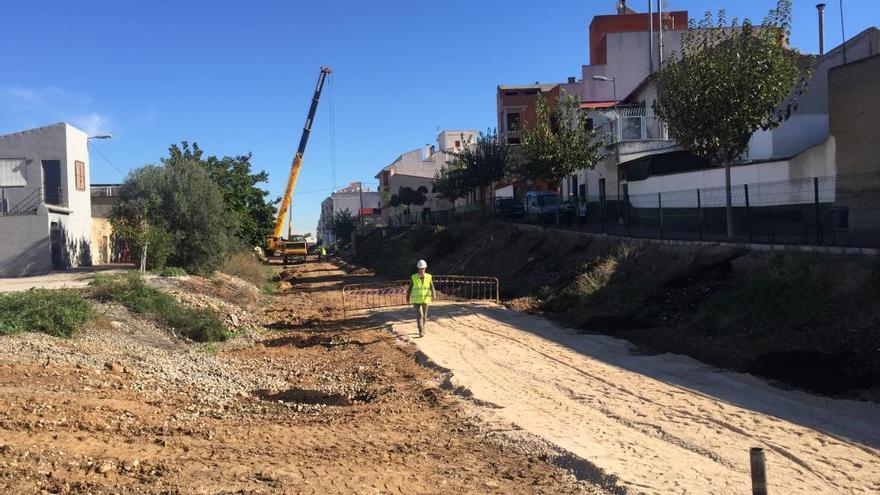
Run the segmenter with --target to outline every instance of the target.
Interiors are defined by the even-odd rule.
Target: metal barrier
[[[351,310],[372,309],[407,305],[406,298],[410,280],[396,280],[387,282],[345,285],[342,289],[342,303],[344,316]],[[498,279],[494,277],[460,276],[455,275],[435,275],[433,279],[435,290],[434,301],[489,301],[500,302],[500,285]]]

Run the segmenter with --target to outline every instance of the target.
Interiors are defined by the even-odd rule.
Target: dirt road
[[[466,403],[438,388],[442,375],[416,364],[416,350],[371,320],[339,320],[338,285],[353,278],[324,263],[296,267],[294,276],[263,314],[269,328],[217,346],[197,346],[174,337],[171,332],[116,306],[100,304],[103,318],[67,341],[35,333],[0,338],[0,493],[131,494],[422,493],[459,495],[464,493],[589,494],[605,493],[552,464],[556,452],[544,443],[512,440],[473,418]]]
[[[544,438],[587,462],[581,469],[594,478],[607,481],[621,493],[678,494],[742,494],[750,492],[749,447],[764,447],[771,494],[880,494],[880,405],[828,399],[774,388],[751,376],[722,372],[685,357],[672,355],[636,356],[626,342],[597,335],[581,335],[537,317],[493,307],[469,305],[432,306],[427,336],[419,339],[409,310],[387,310],[380,315],[399,334],[408,336],[437,365],[450,371],[452,384],[483,405],[483,417],[499,424],[508,423]]]

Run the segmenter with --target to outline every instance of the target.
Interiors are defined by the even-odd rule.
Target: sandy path
[[[478,400],[491,404],[484,413],[538,435],[581,458],[616,480],[620,492],[662,494],[750,494],[748,448],[761,445],[766,451],[771,494],[880,494],[880,405],[827,399],[798,392],[778,390],[748,375],[722,372],[686,357],[673,355],[635,356],[626,342],[601,336],[580,335],[537,317],[487,306],[434,305],[426,338],[413,340],[430,359],[453,373],[452,384],[469,389]],[[413,335],[416,330],[409,311],[389,310],[382,314],[400,334]]]

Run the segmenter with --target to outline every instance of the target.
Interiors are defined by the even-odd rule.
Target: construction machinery
[[[332,71],[329,67],[321,66],[319,76],[311,104],[296,154],[293,159],[286,189],[280,205],[272,235],[267,238],[267,256],[282,258],[285,264],[295,259],[307,260],[307,243],[304,237],[291,235],[289,227],[288,239],[282,239],[282,232],[287,211],[290,207],[293,193],[299,172],[302,166],[303,157],[325,80]]]

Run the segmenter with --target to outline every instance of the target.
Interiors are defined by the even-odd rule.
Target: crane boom
[[[300,141],[297,151],[293,159],[286,189],[279,208],[272,236],[268,240],[268,247],[270,252],[278,251],[281,247],[281,237],[286,213],[291,203],[293,192],[302,163],[304,154],[324,83],[326,78],[332,71],[329,67],[322,66],[320,69],[319,77]]]

